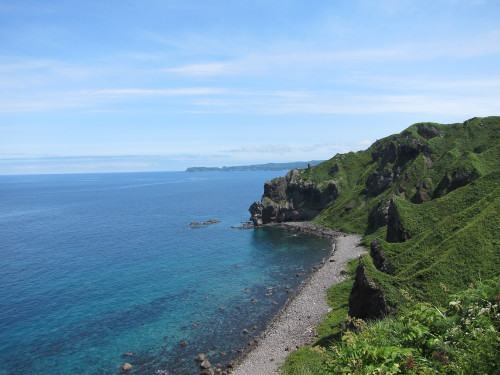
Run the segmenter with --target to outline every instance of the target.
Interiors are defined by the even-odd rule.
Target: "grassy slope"
[[[369,255],[364,256],[369,276],[383,288],[390,303],[401,313],[407,301],[404,290],[415,298],[439,305],[448,302],[452,294],[465,289],[475,280],[496,277],[500,272],[500,117],[473,118],[463,124],[442,125],[430,124],[439,131],[441,136],[426,140],[418,134],[419,124],[415,124],[400,134],[382,139],[365,151],[339,155],[303,173],[300,178],[318,183],[334,179],[339,187],[340,195],[335,204],[323,211],[314,221],[323,225],[345,231],[363,233],[366,246],[377,237],[395,272],[390,275],[378,271],[371,262]],[[375,211],[393,197],[402,225],[411,237],[406,243],[389,243],[385,241],[386,227],[375,228],[369,214]],[[336,306],[319,329],[321,337],[317,344],[327,347],[339,331],[339,321],[346,316],[347,290],[352,280],[332,288],[328,297],[333,297]],[[478,177],[475,181],[451,191],[446,188],[425,203],[415,204],[410,202],[418,184],[424,182],[430,196],[438,190],[445,174],[451,175],[453,171],[468,171]],[[386,148],[391,142],[400,145],[419,143],[433,151],[425,157],[423,152],[415,157],[400,158],[393,163],[371,158],[371,152]],[[367,195],[365,183],[372,172],[399,168],[400,174],[390,187],[376,196]],[[304,349],[294,354],[287,362],[288,373],[308,373],[306,362],[317,363],[324,360],[324,354]]]
[[[500,233],[499,212],[500,192],[498,187],[500,180],[500,117],[474,118],[464,124],[441,125],[430,124],[438,129],[442,136],[426,140],[417,134],[419,124],[413,125],[399,135],[391,136],[377,142],[366,151],[339,155],[303,173],[301,177],[318,183],[333,178],[328,173],[336,163],[339,169],[333,176],[341,192],[335,204],[322,212],[315,220],[320,224],[345,231],[365,234],[365,245],[377,236],[396,271],[392,277],[373,269],[370,274],[384,286],[395,304],[400,299],[391,286],[408,288],[419,297],[436,303],[445,298],[446,290],[458,291],[474,278],[494,276],[500,268]],[[365,182],[370,174],[378,170],[394,168],[394,164],[381,165],[381,161],[372,159],[371,152],[385,147],[391,142],[398,144],[413,144],[416,140],[433,150],[427,159],[422,152],[417,157],[395,161],[400,164],[401,173],[391,187],[376,196],[368,196],[365,191]],[[370,213],[393,197],[403,226],[409,233],[412,239],[403,243],[385,243],[386,227],[375,229],[370,219]],[[413,204],[408,200],[415,194],[418,183],[424,180],[431,195],[445,175],[457,170],[471,171],[480,177],[476,181],[448,193],[444,191],[444,196],[432,199],[422,204]]]

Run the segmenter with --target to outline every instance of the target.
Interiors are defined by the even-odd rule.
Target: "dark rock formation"
[[[434,126],[430,124],[418,124],[417,133],[423,138],[427,140],[440,136],[439,130]]]
[[[416,187],[416,191],[414,195],[412,196],[411,201],[413,203],[419,204],[423,203],[427,201],[431,198],[430,187],[426,182],[421,180]]]
[[[381,245],[378,239],[374,239],[370,246],[370,255],[376,268],[381,271],[385,273],[392,274],[394,270],[393,269],[384,253]]]
[[[355,281],[349,297],[349,316],[362,319],[373,319],[382,317],[389,314],[391,312],[391,308],[387,302],[385,296],[380,287],[368,278],[362,259],[361,258],[356,271]]]
[[[410,236],[401,223],[398,211],[393,199],[391,199],[388,210],[388,220],[386,237],[386,241],[394,243],[397,242],[404,242],[411,238]]]
[[[339,170],[339,166],[338,163],[336,163],[330,168],[329,173],[329,175],[333,177]]]
[[[370,212],[369,217],[371,227],[375,230],[388,224],[388,212],[390,201],[383,202],[385,201],[380,200],[375,208]]]
[[[371,173],[366,180],[364,193],[370,197],[374,197],[385,191],[393,185],[403,173],[408,162],[422,153],[426,156],[432,154],[432,149],[423,141],[406,134],[405,138],[400,137],[380,142],[371,152],[371,156],[374,162],[378,162],[378,167],[376,171]]]
[[[291,171],[285,176],[266,182],[264,186],[264,193],[261,202],[254,202],[249,209],[254,226],[259,226],[274,222],[279,222],[309,220],[313,218],[323,209],[329,206],[338,197],[339,193],[338,187],[334,181],[326,181],[320,186],[313,182],[301,179],[299,170],[296,169]]]
[[[446,172],[444,176],[433,193],[433,197],[436,198],[441,197],[450,192],[461,187],[462,187],[479,178],[479,173],[475,170],[471,171],[463,170],[456,170],[450,173]]]
[[[365,185],[366,186],[365,193],[369,196],[373,197],[378,195],[384,191],[393,184],[396,179],[398,175],[397,171],[388,169],[390,170],[383,170],[379,172],[375,172],[370,174],[367,179]]]
[[[414,158],[421,153],[428,155],[432,153],[432,149],[423,141],[403,132],[400,136],[394,136],[391,140],[380,142],[371,153],[371,156],[374,161],[380,161],[382,167],[389,163],[404,162]]]
[[[249,211],[251,215],[251,222],[252,220],[254,226],[260,226],[263,224],[262,217],[263,207],[261,203],[256,201],[250,206]]]
[[[279,202],[286,199],[286,192],[287,182],[285,178],[281,177],[270,181],[267,181],[264,185],[264,196],[269,198],[275,202]]]

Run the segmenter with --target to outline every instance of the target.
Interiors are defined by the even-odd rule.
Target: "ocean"
[[[231,229],[249,219],[248,207],[262,196],[264,182],[285,173],[264,171],[195,173],[177,172],[0,176],[0,374],[121,374],[120,367],[125,361],[133,365],[133,374],[197,374],[200,370],[193,358],[202,351],[213,364],[229,362],[248,349],[248,342],[261,331],[305,279],[312,266],[321,262],[331,251],[331,240],[312,237],[278,227],[251,229]],[[210,225],[190,225],[208,220],[221,221]]]

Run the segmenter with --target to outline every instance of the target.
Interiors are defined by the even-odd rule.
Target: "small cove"
[[[0,275],[0,359],[3,363],[0,374],[39,373],[120,374],[119,366],[126,361],[133,364],[135,374],[158,374],[164,371],[182,374],[196,373],[197,366],[193,359],[200,352],[206,352],[212,363],[226,363],[248,348],[248,341],[260,332],[305,278],[311,267],[320,262],[331,250],[331,240],[311,237],[277,227],[252,230],[230,229],[249,219],[248,206],[262,195],[264,182],[277,176],[280,172],[225,172],[203,173],[166,172],[146,173],[33,176],[0,176],[0,218],[1,254],[4,270]],[[221,220],[212,225],[190,230],[188,223],[210,220]]]

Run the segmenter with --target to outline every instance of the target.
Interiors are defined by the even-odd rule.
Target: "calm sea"
[[[133,374],[195,374],[199,372],[193,357],[204,351],[212,363],[224,363],[236,357],[241,349],[247,350],[249,339],[260,331],[302,281],[312,265],[319,263],[332,249],[329,240],[308,237],[278,228],[244,230],[230,229],[249,219],[248,206],[262,195],[264,182],[278,176],[280,172],[225,172],[203,173],[166,172],[154,173],[14,176],[0,176],[0,374],[118,374],[124,361],[133,364]],[[221,220],[216,224],[190,229],[189,223],[212,219]]]

